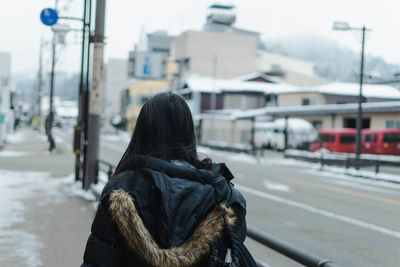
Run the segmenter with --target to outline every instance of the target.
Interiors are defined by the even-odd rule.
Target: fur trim
[[[126,192],[120,189],[113,192],[110,197],[110,208],[111,214],[118,227],[129,246],[135,253],[143,257],[145,261],[153,266],[182,266],[190,266],[197,263],[203,256],[208,254],[212,245],[222,233],[224,223],[224,219],[232,227],[235,225],[236,219],[234,212],[231,208],[226,207],[225,203],[216,206],[198,226],[191,237],[178,247],[173,247],[166,249],[161,249],[150,234],[136,210],[133,198]]]

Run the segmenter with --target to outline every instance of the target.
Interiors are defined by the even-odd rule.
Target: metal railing
[[[99,175],[99,171],[103,170],[107,175],[108,176],[108,180],[110,180],[111,177],[114,172],[114,171],[116,167],[112,164],[106,161],[99,159],[98,158],[96,165],[96,177],[100,176]],[[101,168],[102,166],[106,168]],[[96,179],[97,181],[97,178]]]
[[[366,154],[361,154],[358,161],[355,154],[337,153],[318,153],[302,151],[292,150],[286,150],[284,153],[285,158],[292,158],[316,163],[320,163],[322,169],[326,165],[338,166],[342,166],[349,170],[350,167],[354,167],[359,169],[363,167],[374,168],[375,173],[379,173],[382,166],[394,167],[395,168],[400,168],[400,156],[386,156]]]
[[[333,264],[331,260],[326,259],[322,259],[318,257],[313,255],[282,241],[277,239],[250,226],[247,226],[247,236],[252,239],[263,245],[268,247],[273,250],[297,262],[306,266],[313,267],[338,267],[338,265]],[[101,169],[102,171],[101,166],[104,166],[109,179],[110,179],[115,169],[114,165],[104,160],[98,159],[97,162],[97,169],[98,173]],[[261,267],[268,266],[268,265],[257,259],[255,259],[257,266]]]
[[[314,267],[339,267],[336,265],[330,260],[320,258],[302,250],[281,240],[275,238],[252,227],[247,227],[247,236],[263,245],[268,247],[273,250],[305,266]],[[262,263],[257,262],[257,266],[264,266],[260,264]]]

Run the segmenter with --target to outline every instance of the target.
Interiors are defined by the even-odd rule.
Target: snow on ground
[[[296,166],[308,168],[315,171],[318,171],[318,174],[325,175],[332,175],[337,178],[339,173],[354,180],[357,177],[361,177],[379,181],[386,181],[398,183],[400,182],[400,175],[389,174],[385,173],[376,173],[373,171],[361,170],[357,170],[353,168],[346,169],[343,167],[329,166],[325,165],[322,170],[320,163],[314,163],[308,162],[292,159],[275,159],[270,161],[270,163],[280,165]]]
[[[320,150],[313,152],[308,151],[300,150],[289,149],[285,151],[285,154],[288,155],[297,156],[301,156],[309,158],[321,158],[321,156],[326,159],[336,159],[341,160],[345,159],[349,157],[351,158],[355,158],[356,154],[344,153],[332,153],[328,150],[324,148],[320,149]],[[400,158],[399,156],[391,155],[386,155],[366,154],[361,154],[360,157],[361,159],[372,160],[380,160],[392,162],[396,163],[400,163]]]
[[[26,156],[30,154],[29,152],[19,151],[14,151],[2,150],[4,151],[0,151],[0,157],[5,157],[9,158],[20,157]]]
[[[263,183],[266,188],[270,190],[277,191],[286,192],[290,192],[292,191],[288,185],[278,183],[264,180]]]
[[[81,190],[81,182],[75,182],[72,174],[63,178],[52,178],[49,173],[41,172],[32,172],[18,171],[0,170],[0,255],[6,255],[11,259],[14,257],[23,261],[25,266],[35,267],[43,265],[40,258],[40,251],[43,247],[40,237],[30,231],[25,217],[29,207],[28,205],[35,205],[44,206],[49,203],[62,203],[67,201],[67,196],[78,196],[94,203],[97,203],[96,198],[92,192]],[[93,204],[94,207],[98,204]]]
[[[11,227],[24,222],[24,213],[26,209],[24,201],[29,200],[37,189],[44,186],[40,184],[49,177],[49,173],[31,172],[21,172],[0,170],[0,255],[15,255],[15,257],[21,257],[25,260],[26,266],[38,266],[42,264],[39,251],[43,246],[38,236],[23,230],[12,229]]]
[[[12,144],[20,143],[24,142],[28,140],[27,133],[23,131],[18,131],[16,132],[12,133],[14,134],[7,135],[6,140],[9,143],[14,143]]]
[[[353,168],[346,169],[343,167],[329,166],[325,165],[322,170],[320,163],[312,163],[299,160],[282,158],[273,158],[266,160],[266,158],[258,158],[248,154],[215,150],[207,147],[198,146],[198,153],[202,156],[210,156],[208,157],[219,156],[226,157],[228,161],[243,162],[253,164],[282,165],[302,167],[317,171],[320,174],[337,176],[341,174],[349,179],[356,179],[356,177],[361,177],[370,179],[378,181],[386,181],[400,183],[400,175],[389,174],[380,172],[378,174],[373,171],[363,170],[357,170]],[[308,152],[306,151],[301,152],[293,151],[293,153],[310,153],[317,157],[322,153],[326,154],[324,150],[319,153]],[[399,157],[393,156],[378,156],[379,158],[387,160],[386,159],[398,160]],[[330,155],[333,157],[337,156],[339,157],[342,155]],[[375,155],[364,155],[368,157],[372,157]],[[393,187],[394,183],[391,183],[391,187]]]
[[[128,143],[129,143],[131,138],[131,134],[129,132],[123,131],[119,131],[116,133],[112,134],[110,133],[102,134],[101,137],[102,138],[108,141],[116,142],[120,142],[121,141],[127,144]]]
[[[256,164],[265,163],[265,161],[263,158],[255,157],[251,155],[244,153],[230,152],[226,151],[216,150],[206,147],[201,146],[197,146],[197,151],[200,156],[200,158],[204,157],[208,157],[217,156],[225,157],[230,161],[248,163],[252,164]]]

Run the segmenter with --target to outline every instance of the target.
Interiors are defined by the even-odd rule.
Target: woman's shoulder
[[[121,189],[128,192],[134,185],[136,180],[135,177],[137,177],[140,175],[137,171],[131,170],[127,170],[129,171],[124,171],[117,174],[113,176],[112,177],[107,183],[103,189],[101,199],[103,199],[111,194],[113,191]]]

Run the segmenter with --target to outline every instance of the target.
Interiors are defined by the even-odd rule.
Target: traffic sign
[[[42,23],[48,26],[51,26],[57,23],[58,18],[58,14],[57,13],[54,9],[48,8],[44,9],[43,9],[40,15],[40,20],[41,18]]]

